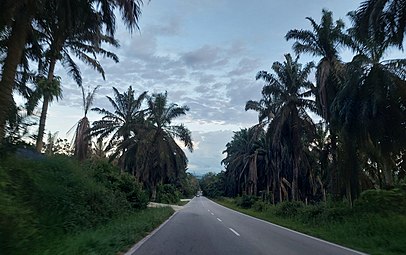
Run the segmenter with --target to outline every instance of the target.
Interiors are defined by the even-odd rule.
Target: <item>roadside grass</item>
[[[188,202],[189,204],[189,200],[185,201],[180,200],[180,201],[176,203],[176,205],[181,206],[183,206],[187,204]]]
[[[353,209],[340,205],[333,207],[328,206],[302,205],[293,210],[296,205],[292,206],[293,202],[275,206],[256,201],[252,207],[247,209],[237,206],[235,199],[225,198],[213,200],[222,205],[251,216],[313,236],[360,251],[375,255],[397,255],[406,254],[406,216],[404,213],[390,212],[383,213],[375,212],[366,212],[359,209]]]
[[[49,255],[53,254],[64,255],[68,255],[75,254],[79,255],[92,254],[106,255],[121,254],[127,251],[133,245],[147,235],[172,215],[174,211],[169,207],[161,208],[150,208],[129,214],[129,215],[120,217],[100,226],[78,232],[52,238],[45,243],[40,244],[38,248],[31,254],[38,255]]]

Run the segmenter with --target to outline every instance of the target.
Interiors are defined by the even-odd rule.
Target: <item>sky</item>
[[[83,85],[86,89],[101,85],[97,93],[93,106],[112,110],[105,95],[113,96],[112,86],[123,92],[131,85],[138,95],[144,91],[151,93],[168,92],[169,102],[190,106],[190,110],[186,116],[178,119],[176,123],[183,123],[191,130],[194,144],[194,153],[186,152],[189,160],[188,171],[197,174],[222,171],[223,167],[220,162],[226,156],[222,153],[227,142],[231,140],[233,132],[256,124],[258,120],[256,112],[244,111],[246,100],[260,100],[263,82],[254,80],[257,71],[268,70],[274,61],[283,61],[285,53],[292,53],[292,41],[287,42],[283,37],[291,29],[310,29],[309,22],[304,18],[311,17],[319,23],[323,8],[333,11],[334,20],[341,18],[349,25],[346,14],[358,7],[360,1],[346,0],[256,0],[249,1],[234,0],[153,0],[149,2],[145,0],[139,25],[141,29],[130,34],[119,21],[116,36],[122,47],[113,50],[121,60],[117,64],[108,59],[100,59],[106,73],[106,80],[93,70],[78,61],[83,77]],[[71,139],[73,132],[67,133],[83,115],[81,104],[81,91],[62,67],[58,66],[55,74],[62,77],[63,99],[50,105],[46,127],[46,131],[58,132],[59,137]],[[101,116],[93,112],[88,115],[90,121],[100,120]],[[310,56],[301,56],[301,62],[318,61]]]

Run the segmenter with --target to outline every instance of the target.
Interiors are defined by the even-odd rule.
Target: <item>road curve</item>
[[[179,211],[161,228],[135,249],[131,254],[134,255],[187,255],[191,254],[196,255],[237,254],[296,255],[339,254],[345,255],[364,254],[359,252],[352,250],[289,230],[251,217],[229,209],[215,203],[204,197],[196,197],[187,204],[183,209]]]

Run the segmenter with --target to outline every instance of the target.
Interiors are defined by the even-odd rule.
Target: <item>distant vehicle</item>
[[[202,196],[202,192],[203,191],[199,190],[196,195],[196,197],[198,197]]]

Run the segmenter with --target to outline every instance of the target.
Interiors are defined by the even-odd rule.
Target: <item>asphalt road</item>
[[[290,255],[345,254],[363,254],[352,250],[314,238],[247,216],[224,207],[215,203],[204,197],[196,197],[187,204],[183,209],[179,211],[161,228],[146,240],[143,240],[138,246],[133,255],[153,255],[157,254],[174,255],[201,255],[250,254],[265,254],[269,255],[276,254]]]

